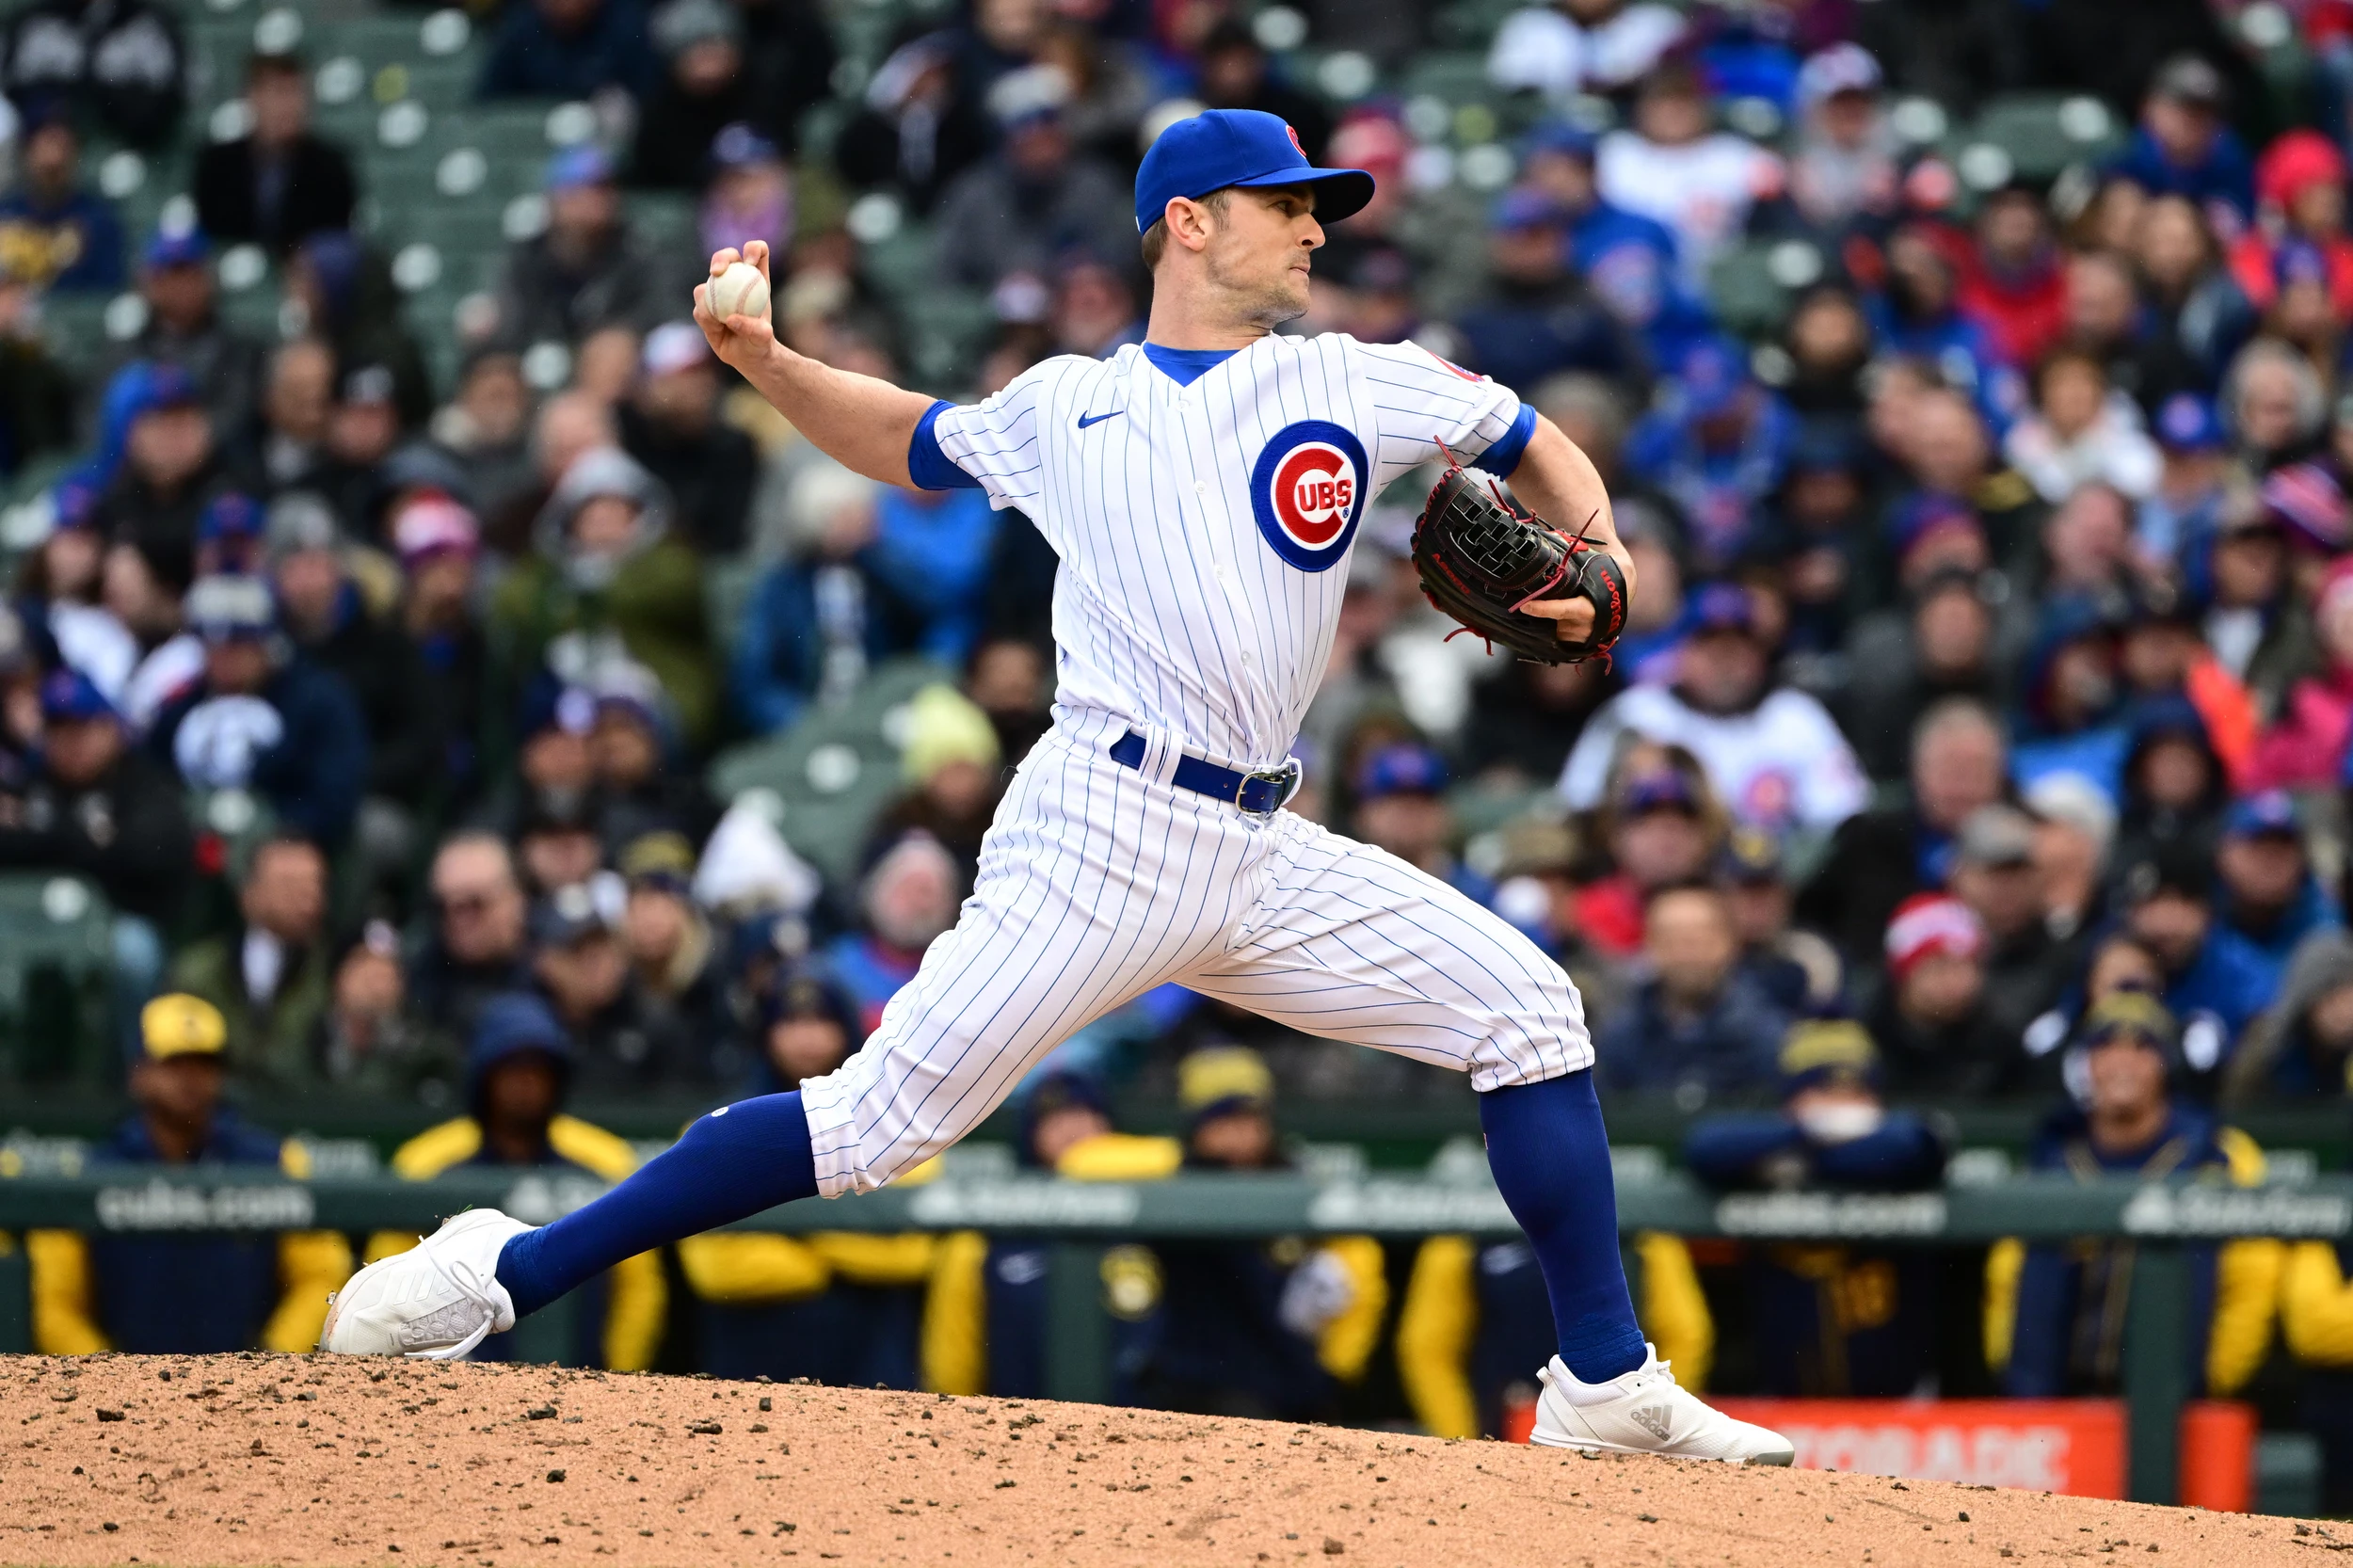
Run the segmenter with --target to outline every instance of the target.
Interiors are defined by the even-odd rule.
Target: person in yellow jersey
[[[1032,1235],[960,1232],[942,1239],[925,1312],[923,1342],[924,1386],[943,1392],[1034,1399],[1048,1393],[1050,1239]],[[1080,1180],[1135,1182],[1167,1178],[1180,1169],[1184,1149],[1177,1139],[1116,1132],[1105,1087],[1091,1072],[1048,1064],[1019,1095],[1021,1123],[1015,1155],[1023,1170]],[[1101,1307],[1112,1318],[1110,1399],[1114,1405],[1136,1403],[1135,1376],[1149,1349],[1162,1293],[1160,1262],[1150,1247],[1128,1242],[1100,1254]]]
[[[1144,1402],[1166,1409],[1295,1421],[1328,1416],[1337,1409],[1344,1388],[1362,1377],[1386,1316],[1388,1295],[1382,1247],[1369,1237],[1166,1240],[1156,1246],[1165,1283],[1157,1333],[1138,1374],[1138,1393]],[[1262,1057],[1243,1047],[1217,1046],[1195,1050],[1177,1064],[1178,1099],[1186,1119],[1183,1169],[1189,1174],[1276,1172],[1289,1168],[1273,1123],[1274,1080]]]
[[[515,990],[491,996],[477,1014],[468,1059],[468,1112],[417,1134],[394,1153],[392,1169],[405,1179],[425,1181],[466,1166],[576,1174],[600,1183],[628,1176],[637,1161],[629,1144],[618,1136],[562,1112],[573,1064],[573,1044],[549,1005],[536,994]],[[658,1253],[648,1252],[626,1258],[585,1289],[577,1321],[579,1337],[568,1358],[617,1370],[641,1370],[652,1366],[666,1311],[666,1287]],[[368,1247],[369,1261],[399,1254],[416,1243],[410,1233],[378,1232]],[[510,1335],[489,1335],[471,1352],[473,1360],[505,1360],[514,1355]]]
[[[808,1378],[824,1384],[911,1388],[921,1386],[922,1322],[936,1245],[927,1233],[820,1232],[800,1236],[744,1231],[713,1231],[681,1240],[678,1248],[682,1274],[698,1302],[696,1317],[699,1368],[721,1378]],[[823,968],[809,966],[780,971],[762,987],[758,1000],[761,1057],[753,1094],[780,1094],[837,1068],[864,1038],[856,1001]],[[920,1170],[902,1179],[904,1186],[930,1176]]]
[[[2249,1187],[2264,1181],[2265,1157],[2251,1139],[2202,1109],[2170,1096],[2169,1079],[2180,1066],[2180,1032],[2171,1014],[2147,991],[2115,991],[2090,1007],[2077,1033],[2086,1087],[2082,1105],[2066,1105],[2046,1126],[2030,1154],[2030,1168],[2092,1181],[2130,1176],[2152,1181],[2185,1176]],[[2032,1398],[2113,1394],[2121,1387],[2123,1334],[2135,1271],[2135,1243],[2124,1239],[2088,1239],[2026,1245],[2012,1238],[1995,1244],[1986,1264],[1985,1353],[2010,1395]],[[2206,1397],[2227,1397],[2248,1382],[2269,1349],[2286,1249],[2277,1240],[2250,1239],[2192,1248],[2189,1291],[2193,1386]]]
[[[128,1232],[88,1237],[72,1231],[35,1230],[25,1238],[32,1280],[35,1346],[41,1353],[205,1353],[254,1349],[301,1352],[315,1344],[328,1310],[328,1297],[354,1269],[349,1242],[334,1232],[175,1234]],[[224,1102],[226,1022],[219,1010],[200,998],[175,992],[147,1002],[139,1016],[140,1050],[130,1070],[129,1086],[136,1110],[94,1152],[94,1164],[193,1170],[225,1165],[273,1166],[296,1180],[309,1176],[304,1146],[252,1126]]]
[[[2319,1440],[2322,1458],[2322,1513],[2338,1518],[2353,1512],[2353,1241],[2304,1240],[2290,1245],[2283,1272],[2280,1308],[2282,1338],[2301,1368],[2303,1426]]]

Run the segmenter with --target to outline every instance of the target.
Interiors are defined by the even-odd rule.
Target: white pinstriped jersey
[[[933,430],[941,455],[984,487],[995,505],[1023,508],[1060,557],[1052,620],[1059,659],[1058,713],[1105,712],[1229,767],[1271,766],[1286,757],[1326,667],[1346,581],[1345,564],[1366,504],[1391,482],[1448,447],[1466,462],[1512,433],[1521,402],[1507,387],[1465,373],[1414,344],[1369,344],[1335,333],[1310,339],[1269,335],[1182,385],[1131,344],[1106,361],[1064,356],[1042,361],[982,404],[939,409]]]

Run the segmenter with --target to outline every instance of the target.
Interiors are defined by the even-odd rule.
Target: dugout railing
[[[2190,1395],[2189,1247],[2244,1236],[2339,1240],[2353,1233],[2353,1176],[2247,1189],[2199,1183],[2090,1182],[2030,1176],[1912,1194],[1711,1193],[1675,1173],[1622,1183],[1617,1198],[1622,1230],[1766,1240],[1861,1240],[1927,1244],[2115,1236],[2137,1249],[2123,1356],[2130,1496],[2165,1503],[2177,1497],[2180,1411]],[[1051,1240],[1048,1391],[1056,1399],[1102,1400],[1109,1385],[1109,1332],[1099,1272],[1103,1246],[1122,1240],[1357,1234],[1406,1240],[1442,1234],[1509,1236],[1517,1229],[1490,1182],[1410,1176],[1192,1176],[1145,1184],[1097,1183],[952,1169],[934,1181],[831,1202],[792,1205],[747,1219],[732,1228],[783,1232],[980,1230]],[[596,1196],[599,1184],[573,1176],[467,1170],[424,1184],[375,1176],[296,1182],[266,1171],[88,1167],[81,1175],[28,1174],[0,1180],[0,1234],[49,1227],[98,1232],[429,1229],[458,1208],[488,1204],[541,1223]],[[0,1352],[31,1350],[30,1274],[22,1247],[0,1254]],[[518,1327],[518,1350],[525,1359],[553,1361],[573,1339],[567,1304],[561,1302]]]

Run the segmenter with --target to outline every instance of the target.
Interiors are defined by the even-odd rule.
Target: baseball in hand
[[[735,315],[765,319],[770,310],[770,290],[768,281],[757,266],[739,261],[728,265],[709,284],[709,296],[712,312],[723,321]]]

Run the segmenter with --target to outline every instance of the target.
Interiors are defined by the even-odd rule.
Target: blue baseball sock
[[[817,1195],[811,1141],[798,1091],[737,1102],[696,1119],[679,1141],[604,1195],[561,1219],[512,1238],[503,1249],[496,1271],[520,1316],[533,1312],[623,1259],[792,1200]]]
[[[1590,1069],[1536,1083],[1500,1088],[1478,1096],[1490,1166],[1501,1195],[1531,1243],[1547,1287],[1561,1360],[1582,1383],[1602,1383],[1642,1366],[1646,1350],[1630,1300],[1620,1250],[1609,1144]]]

